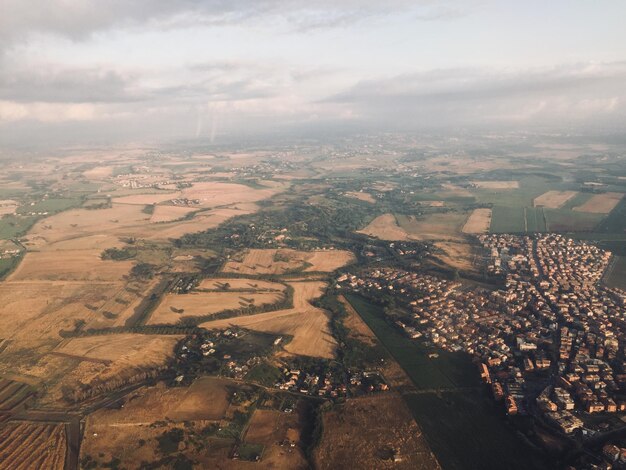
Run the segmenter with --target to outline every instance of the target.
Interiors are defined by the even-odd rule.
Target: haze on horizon
[[[386,2],[348,0],[307,2],[302,0],[148,0],[99,2],[95,0],[0,0],[0,139],[3,146],[26,146],[36,143],[66,144],[191,139],[214,141],[225,135],[257,135],[296,131],[362,129],[387,131],[474,128],[498,130],[550,128],[564,131],[586,129],[622,129],[626,121],[626,3],[619,0],[588,2],[580,0],[545,2],[534,0],[525,2],[477,0],[416,1],[392,0]]]

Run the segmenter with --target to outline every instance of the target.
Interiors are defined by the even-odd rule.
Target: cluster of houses
[[[180,198],[176,198],[168,201],[169,204],[176,206],[188,207],[191,206],[196,206],[200,204],[200,200],[198,199]]]
[[[533,236],[483,235],[478,238],[490,254],[489,271],[502,276],[504,288],[491,290],[467,286],[432,276],[393,268],[374,268],[355,275],[345,275],[340,278],[339,286],[379,298],[387,293],[408,313],[395,321],[410,336],[450,351],[463,351],[474,356],[484,381],[490,384],[494,398],[502,403],[509,414],[532,414],[567,434],[585,428],[585,417],[592,413],[610,414],[626,410],[626,401],[621,399],[626,391],[626,363],[621,356],[626,338],[626,292],[601,286],[600,281],[612,255],[592,245],[551,234]]]
[[[314,396],[334,398],[345,397],[348,391],[347,386],[340,378],[334,376],[331,371],[323,372],[307,371],[300,369],[291,369],[286,367],[281,370],[283,374],[280,380],[274,386],[279,389]]]
[[[347,382],[344,377],[335,375],[330,371],[322,372],[306,371],[299,369],[291,369],[286,367],[282,370],[283,378],[274,385],[280,389],[309,395],[335,399],[349,395],[354,396],[371,393],[387,391],[389,387],[382,376],[376,371],[354,371],[350,373]]]

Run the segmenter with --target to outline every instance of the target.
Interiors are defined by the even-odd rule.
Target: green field
[[[614,287],[626,290],[626,256],[616,256],[612,262],[606,275],[604,279],[605,284],[610,287]]]
[[[548,229],[553,232],[589,232],[594,230],[596,226],[600,223],[605,216],[604,214],[598,214],[581,212],[561,209],[544,209],[546,217]]]
[[[17,212],[21,214],[27,214],[33,212],[40,212],[55,213],[63,211],[73,207],[81,206],[82,200],[78,198],[49,198],[36,203],[33,205],[26,205],[18,208]]]
[[[527,207],[529,208],[525,208],[526,222],[526,228],[528,233],[535,232],[547,232],[546,223],[546,218],[545,213],[543,208]]]
[[[357,296],[347,295],[346,297],[392,355],[408,374],[420,392],[404,394],[404,398],[416,420],[424,432],[428,442],[444,470],[459,470],[482,469],[486,470],[515,469],[549,469],[542,456],[519,437],[511,424],[507,422],[502,409],[497,407],[479,381],[477,372],[467,356],[439,351],[439,358],[429,359],[426,354],[427,348],[406,337],[384,320],[382,308],[372,304]]]
[[[492,217],[490,231],[492,233],[524,233],[526,227],[523,207],[494,206],[492,210]]]
[[[20,261],[22,257],[14,257],[16,258],[0,259],[0,281],[6,277],[16,268]]]
[[[22,235],[27,232],[38,219],[38,217],[26,217],[11,215],[6,215],[0,219],[0,239],[10,239]]]

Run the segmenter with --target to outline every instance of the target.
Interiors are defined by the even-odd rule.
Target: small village
[[[231,328],[223,330],[207,332],[190,336],[179,344],[173,366],[174,374],[173,385],[185,385],[201,374],[213,374],[238,380],[254,381],[271,388],[298,394],[334,400],[390,390],[382,374],[375,370],[352,370],[345,374],[342,370],[332,367],[327,361],[304,358],[292,359],[285,358],[268,362],[267,358],[273,352],[279,350],[284,342],[284,337],[266,338],[241,328]],[[266,343],[260,344],[259,337]]]

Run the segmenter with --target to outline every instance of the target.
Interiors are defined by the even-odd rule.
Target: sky
[[[28,145],[38,141],[59,144],[154,141],[172,139],[194,139],[218,142],[226,136],[272,134],[326,130],[420,131],[469,129],[557,129],[622,129],[626,123],[626,3],[622,0],[525,0],[385,0],[61,0],[0,0],[0,145]]]

